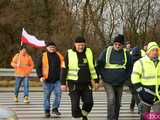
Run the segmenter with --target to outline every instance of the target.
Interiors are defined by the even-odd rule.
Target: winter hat
[[[124,37],[124,35],[120,34],[119,34],[115,37],[114,41],[115,42],[113,43],[118,42],[124,45],[124,40],[125,42]]]
[[[74,42],[77,43],[85,43],[85,38],[81,36],[77,36],[79,37],[76,37]]]
[[[23,50],[22,49],[26,48],[26,44],[22,44],[19,48],[19,50]]]
[[[52,41],[48,41],[50,42],[46,42],[46,47],[51,46],[55,46],[56,48],[56,44]]]
[[[147,47],[147,53],[148,53],[152,50],[160,47],[158,45],[156,42],[150,42]]]

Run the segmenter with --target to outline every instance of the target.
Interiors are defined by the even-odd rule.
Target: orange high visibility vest
[[[48,78],[49,68],[48,59],[47,52],[44,52],[42,58],[42,73],[44,78],[47,79]],[[60,63],[61,66],[59,67],[63,68],[64,66],[64,59],[63,55],[58,52],[55,53],[59,56],[60,62]]]
[[[17,76],[21,76],[19,77],[23,76],[22,77],[26,76],[30,75],[29,74],[32,70],[34,66],[31,56],[27,54],[23,55],[22,55],[18,53],[13,57],[13,58],[11,62],[11,66],[15,68],[16,77]]]

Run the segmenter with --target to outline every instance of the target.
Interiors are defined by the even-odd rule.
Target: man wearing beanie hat
[[[62,85],[62,90],[66,90],[66,84],[68,85],[70,98],[71,98],[72,114],[73,119],[78,120],[82,119],[83,120],[88,120],[87,116],[92,109],[93,105],[92,87],[93,88],[97,89],[97,83],[98,81],[94,63],[93,53],[92,53],[91,49],[86,47],[85,39],[82,37],[80,36],[76,38],[74,42],[74,48],[68,50],[66,55],[65,58],[65,67],[63,70],[62,77],[61,75]],[[80,107],[80,99],[82,99],[83,104],[82,106],[82,110]],[[66,82],[67,80],[67,84]]]
[[[115,37],[114,42],[114,43],[117,42],[122,44],[123,46],[124,44],[124,36],[120,34],[119,34]]]
[[[97,61],[97,68],[98,72],[101,76],[103,81],[107,96],[108,104],[108,113],[107,120],[118,120],[119,116],[120,105],[121,103],[121,99],[123,88],[124,83],[128,78],[130,72],[129,72],[131,65],[131,60],[130,56],[126,50],[127,49],[123,49],[124,43],[124,36],[119,34],[119,35],[116,36],[114,40],[113,46],[109,46],[109,47],[104,49],[100,54]]]
[[[150,42],[147,47],[146,56],[140,59],[134,64],[133,71],[131,77],[132,82],[136,89],[140,98],[140,102],[139,107],[141,108],[140,115],[140,119],[142,120],[146,119],[143,117],[145,112],[150,112],[152,106],[153,111],[156,112],[160,112],[160,96],[159,92],[160,80],[160,60],[158,54],[158,49],[159,47],[156,42]]]
[[[32,70],[34,66],[33,61],[30,55],[27,53],[26,46],[24,43],[23,45],[21,45],[19,49],[19,53],[16,54],[13,58],[11,62],[11,66],[15,69],[16,75],[16,79],[15,94],[14,101],[17,102],[18,102],[19,89],[21,85],[22,81],[23,82],[24,90],[24,103],[29,103],[29,74]]]
[[[64,59],[60,52],[57,51],[56,46],[54,42],[47,42],[46,45],[46,49],[47,51],[42,54],[42,56],[39,60],[37,64],[37,73],[40,80],[43,84],[44,94],[44,107],[45,117],[50,117],[50,99],[52,92],[54,92],[55,98],[55,99],[52,105],[52,113],[56,114],[57,115],[61,115],[61,114],[58,109],[59,109],[61,97],[61,88],[60,75],[61,69],[63,65],[63,59]]]

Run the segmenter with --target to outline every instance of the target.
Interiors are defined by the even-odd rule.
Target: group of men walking
[[[43,84],[44,96],[44,109],[45,117],[49,118],[51,116],[51,112],[57,115],[62,115],[59,111],[60,104],[61,98],[61,91],[69,91],[69,95],[71,100],[71,105],[72,115],[73,119],[88,120],[88,115],[91,111],[94,104],[93,96],[92,91],[97,89],[99,85],[99,79],[101,78],[105,89],[108,103],[107,108],[107,120],[118,120],[121,103],[121,99],[124,85],[129,80],[129,87],[133,96],[132,101],[130,108],[132,111],[134,108],[134,104],[137,103],[139,110],[140,115],[140,119],[143,120],[143,116],[144,112],[150,111],[151,107],[153,107],[153,110],[160,112],[160,103],[159,105],[160,97],[159,93],[160,77],[160,67],[158,51],[159,48],[156,42],[149,42],[147,49],[146,54],[143,58],[141,54],[141,49],[137,48],[134,48],[130,50],[124,49],[125,41],[124,36],[119,34],[114,38],[113,45],[106,48],[101,52],[97,60],[95,61],[93,53],[91,49],[87,47],[85,38],[80,36],[75,39],[73,48],[68,49],[64,57],[58,50],[54,42],[50,42],[46,43],[46,52],[43,53],[41,57],[37,59],[36,66],[37,74],[40,80]],[[24,90],[24,102],[29,104],[28,83],[29,78],[28,76],[29,72],[33,69],[34,66],[31,57],[27,54],[25,46],[22,46],[19,53],[14,56],[11,64],[16,70],[16,82],[15,95],[14,100],[18,103],[18,94],[21,83],[23,80]],[[50,109],[50,99],[52,92],[54,91],[55,99]],[[82,101],[82,108],[80,105],[80,101]]]

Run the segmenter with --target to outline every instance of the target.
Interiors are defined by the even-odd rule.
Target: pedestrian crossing
[[[58,120],[71,120],[71,106],[70,99],[67,92],[64,92],[62,95],[61,105],[60,109],[61,113],[62,113],[61,118],[59,118],[52,114],[51,117],[52,118],[44,118],[43,105],[43,92],[30,92],[30,104],[24,104],[23,101],[23,93],[20,93],[20,95],[19,102],[17,103],[13,102],[12,97],[13,99],[13,92],[6,91],[8,92],[0,92],[0,105],[2,105],[10,108],[16,112],[19,119],[20,120],[49,120],[53,119]],[[105,92],[95,92],[93,93],[94,99],[94,106],[91,113],[89,115],[89,120],[107,120],[107,105],[106,96]],[[125,91],[126,92],[123,92],[121,108],[120,112],[120,116],[119,120],[137,120],[139,119],[139,115],[137,113],[137,107],[136,107],[134,112],[130,112],[129,107],[131,96],[129,92]],[[53,100],[53,96],[51,100],[52,102]]]

